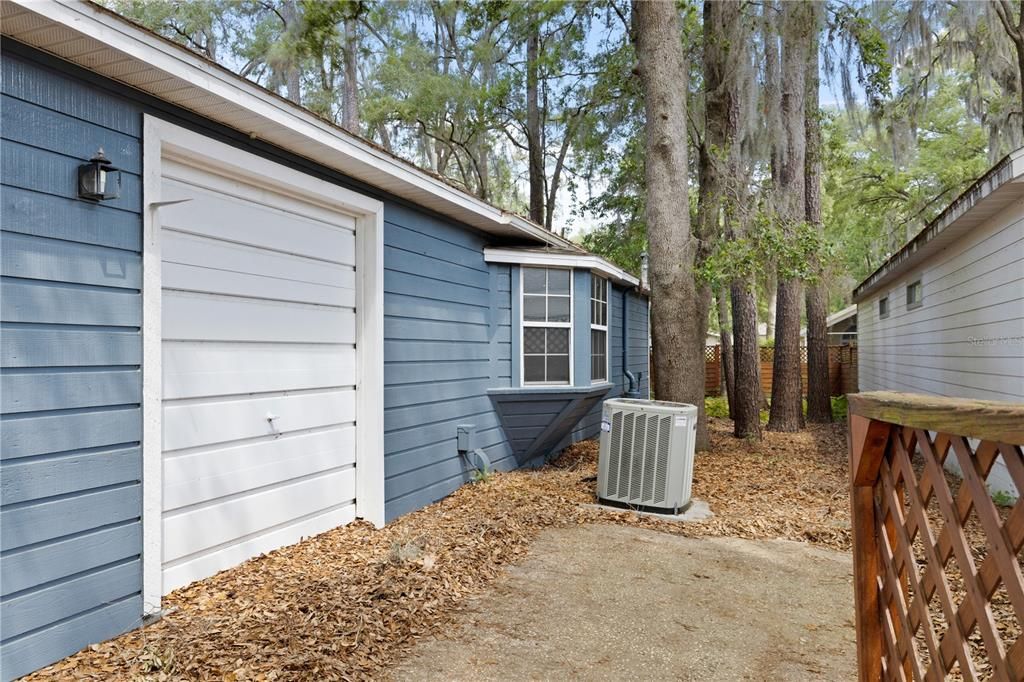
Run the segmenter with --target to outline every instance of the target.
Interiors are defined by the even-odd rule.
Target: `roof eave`
[[[855,304],[863,301],[960,237],[973,228],[1024,196],[1024,147],[1009,154],[976,181],[912,239],[897,252],[891,256],[873,273],[855,287],[852,298]]]
[[[500,209],[461,190],[259,86],[95,4],[70,0],[53,0],[43,3],[32,0],[3,0],[0,21],[3,35],[163,100],[349,176],[401,198],[457,220],[479,230],[505,238],[525,239],[537,243],[564,246],[571,242],[533,222]],[[134,61],[141,69],[124,69],[125,61]]]
[[[591,270],[619,283],[639,288],[640,280],[617,266],[598,256],[582,251],[578,254],[560,253],[544,253],[534,249],[520,249],[509,247],[489,247],[484,250],[485,262],[555,267],[571,267]]]

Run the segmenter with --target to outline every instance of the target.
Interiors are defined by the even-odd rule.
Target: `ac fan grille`
[[[607,476],[607,494],[611,497],[638,505],[655,505],[664,504],[667,496],[667,475],[672,417],[663,415],[616,411],[611,416],[611,427]]]

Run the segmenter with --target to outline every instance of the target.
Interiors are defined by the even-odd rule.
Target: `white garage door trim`
[[[162,157],[187,158],[188,163],[278,191],[283,188],[290,194],[356,218],[356,474],[356,515],[380,528],[384,523],[383,398],[383,203],[145,114],[143,188],[145,206],[143,228],[143,482],[143,596],[146,613],[159,613],[162,594],[162,345],[161,245],[160,206],[174,197],[161,198]]]

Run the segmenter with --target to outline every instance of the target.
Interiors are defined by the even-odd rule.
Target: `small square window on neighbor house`
[[[879,299],[878,306],[879,318],[887,318],[889,314],[889,305],[888,296]]]
[[[908,309],[911,309],[919,307],[923,304],[923,289],[921,280],[917,280],[908,284],[906,290],[906,304]]]

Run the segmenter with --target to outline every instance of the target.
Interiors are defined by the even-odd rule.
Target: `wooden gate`
[[[960,400],[893,393],[867,393],[850,395],[850,458],[858,663],[860,680],[941,680],[953,672],[965,679],[1024,680],[1024,639],[1020,635],[1024,616],[1024,582],[1019,555],[1024,544],[1024,502],[1017,500],[1009,510],[996,507],[985,485],[994,466],[1004,466],[1018,490],[1024,490],[1024,404]],[[943,466],[952,460],[964,472],[962,481],[947,477]]]

